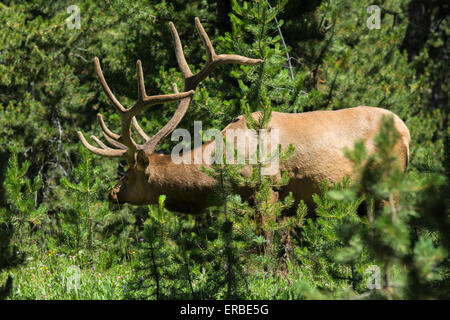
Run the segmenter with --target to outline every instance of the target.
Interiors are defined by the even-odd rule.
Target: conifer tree
[[[23,261],[23,255],[18,254],[18,249],[16,245],[11,245],[13,237],[13,232],[14,228],[11,223],[0,221],[0,272],[3,272],[22,263]],[[5,299],[10,293],[13,287],[13,277],[8,275],[6,282],[0,285],[0,300]]]
[[[74,169],[74,182],[70,182],[67,178],[61,178],[61,185],[68,191],[74,193],[75,197],[72,205],[73,205],[78,216],[75,222],[81,224],[77,227],[77,231],[81,233],[77,238],[82,240],[82,235],[87,234],[85,246],[89,252],[90,256],[90,264],[94,265],[95,250],[94,241],[95,226],[98,221],[98,217],[104,215],[108,209],[101,203],[95,202],[97,194],[101,188],[102,181],[101,183],[99,176],[99,169],[92,166],[92,155],[84,148],[80,147],[81,161],[79,166]]]
[[[440,279],[445,276],[440,269],[443,261],[447,260],[447,254],[443,246],[436,243],[425,233],[417,236],[413,235],[415,228],[411,227],[415,218],[427,213],[423,211],[417,211],[406,205],[403,201],[399,201],[412,192],[420,192],[408,178],[402,170],[398,159],[391,154],[398,138],[392,118],[384,118],[379,134],[375,138],[376,149],[373,155],[368,155],[364,143],[356,142],[353,152],[347,151],[347,156],[354,164],[357,169],[357,181],[350,190],[345,191],[335,191],[331,196],[344,201],[354,201],[360,195],[365,199],[367,214],[359,220],[347,221],[346,225],[338,226],[336,236],[347,244],[337,256],[338,261],[349,261],[361,255],[361,251],[364,247],[371,259],[381,272],[380,286],[374,292],[368,291],[362,296],[384,298],[390,299],[407,297],[414,293],[418,296],[425,293],[428,298],[440,294],[424,288],[430,288],[428,281]],[[448,218],[443,220],[441,227],[448,228]],[[415,287],[415,291],[408,291],[410,287]],[[399,271],[406,269],[406,273]],[[438,211],[437,216],[443,213]]]
[[[28,246],[33,244],[31,237],[33,233],[38,232],[41,225],[46,219],[46,207],[43,205],[36,206],[36,194],[40,188],[42,182],[39,175],[32,181],[26,177],[30,165],[30,161],[26,160],[21,164],[19,164],[17,148],[11,146],[10,151],[9,166],[7,170],[6,177],[4,184],[6,195],[6,199],[9,206],[0,210],[0,222],[9,224],[16,230],[14,240]]]

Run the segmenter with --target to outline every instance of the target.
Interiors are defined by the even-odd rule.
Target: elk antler
[[[173,23],[169,22],[170,28],[174,42],[175,52],[176,58],[184,79],[184,91],[195,90],[196,86],[210,74],[219,66],[223,64],[233,64],[256,65],[262,62],[264,60],[248,58],[243,56],[231,54],[223,54],[217,55],[212,45],[210,40],[198,18],[196,16],[195,23],[198,31],[206,50],[207,59],[206,63],[200,71],[194,75],[191,71],[186,61],[182,48],[181,42],[177,31]],[[150,140],[144,144],[144,148],[145,152],[150,153],[154,151],[160,141],[163,139],[174,130],[186,112],[190,104],[192,97],[187,97],[179,102],[179,105],[176,112],[170,121]],[[178,93],[176,85],[174,86],[174,91]]]
[[[81,141],[86,148],[92,152],[99,155],[109,157],[126,157],[131,163],[134,162],[134,154],[137,149],[142,149],[142,146],[137,144],[131,137],[130,130],[131,122],[135,127],[145,140],[149,140],[148,136],[142,130],[135,119],[135,116],[150,106],[167,102],[179,100],[193,95],[194,91],[192,90],[186,92],[162,95],[147,96],[145,89],[141,60],[137,60],[138,88],[138,98],[135,104],[130,109],[125,109],[113,94],[106,82],[100,64],[99,60],[96,56],[95,61],[95,68],[102,87],[105,93],[111,101],[119,114],[121,122],[121,134],[119,135],[114,133],[108,129],[104,122],[101,114],[98,115],[99,122],[106,140],[112,145],[118,149],[105,148],[106,146],[94,136],[93,139],[101,148],[94,147],[87,142],[81,132],[77,132]]]
[[[104,78],[100,63],[97,57],[95,59],[95,66],[102,88],[116,109],[120,116],[121,124],[121,135],[113,133],[106,126],[100,113],[97,117],[106,140],[112,145],[118,149],[109,148],[93,135],[92,138],[101,148],[94,147],[88,143],[81,132],[77,132],[81,141],[86,148],[92,152],[99,155],[109,157],[126,157],[129,163],[134,163],[134,155],[136,150],[143,150],[148,154],[152,153],[160,142],[172,132],[185,115],[191,101],[196,86],[219,66],[223,64],[233,64],[255,65],[261,63],[262,59],[254,59],[232,54],[216,54],[209,38],[202,26],[199,19],[195,17],[195,23],[206,50],[207,60],[205,65],[195,76],[191,71],[185,59],[180,40],[176,28],[172,22],[169,23],[174,42],[176,58],[184,79],[184,90],[180,94],[175,83],[174,86],[174,94],[147,96],[144,83],[141,61],[137,60],[138,92],[138,98],[136,103],[129,109],[125,109],[116,98],[108,86]],[[134,117],[148,107],[153,105],[177,100],[181,100],[175,113],[169,122],[151,138],[145,134]],[[131,138],[130,129],[132,123],[138,133],[146,142],[142,145],[138,144]]]
[[[264,60],[248,58],[243,56],[231,54],[223,54],[217,55],[208,36],[198,18],[196,16],[195,23],[198,31],[206,50],[207,60],[205,65],[197,74],[193,75],[187,63],[182,49],[181,42],[176,29],[172,22],[169,23],[174,41],[176,58],[183,75],[185,82],[185,90],[195,89],[196,86],[219,66],[223,64],[233,64],[256,65],[262,62]]]

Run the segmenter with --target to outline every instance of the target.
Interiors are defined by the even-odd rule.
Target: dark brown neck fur
[[[152,202],[157,203],[159,195],[166,194],[166,208],[170,210],[187,213],[200,213],[209,206],[211,205],[208,198],[214,191],[216,181],[201,170],[202,165],[192,164],[175,164],[172,160],[170,155],[164,155],[152,154],[150,157],[150,169],[149,182],[151,186],[153,197]]]

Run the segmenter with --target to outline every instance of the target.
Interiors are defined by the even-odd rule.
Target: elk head
[[[143,204],[153,203],[156,197],[152,193],[149,181],[149,173],[152,169],[150,159],[159,143],[175,129],[185,114],[191,102],[195,87],[215,69],[222,64],[234,64],[255,65],[261,63],[261,59],[254,59],[232,54],[216,54],[209,38],[197,17],[195,23],[206,50],[207,62],[197,74],[192,73],[185,59],[178,33],[173,23],[169,23],[170,28],[174,42],[176,58],[184,80],[183,92],[179,92],[174,83],[174,94],[147,96],[145,89],[141,61],[137,60],[137,71],[138,97],[136,103],[128,109],[124,108],[111,91],[106,82],[98,58],[95,58],[95,67],[101,86],[119,114],[121,122],[121,133],[117,134],[108,129],[103,120],[102,115],[98,113],[98,120],[106,140],[113,148],[106,145],[95,136],[90,136],[101,148],[95,147],[88,143],[82,133],[78,131],[79,138],[85,147],[94,154],[106,157],[115,157],[126,158],[130,167],[110,193],[110,201],[117,203],[129,203],[138,205]],[[135,116],[149,107],[155,105],[180,100],[177,110],[169,122],[151,138],[144,132],[138,123]],[[136,143],[131,136],[131,123],[145,142],[141,144]]]

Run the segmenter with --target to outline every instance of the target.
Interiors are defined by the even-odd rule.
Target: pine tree
[[[89,252],[90,256],[89,261],[93,267],[95,260],[94,236],[95,230],[95,226],[100,216],[104,215],[108,210],[104,204],[96,202],[96,196],[101,188],[102,183],[99,177],[99,169],[92,166],[92,157],[88,150],[80,146],[81,161],[79,166],[74,169],[74,183],[65,178],[61,178],[61,184],[68,192],[73,192],[75,196],[72,204],[78,216],[76,220],[78,234],[77,239],[83,241],[82,237],[86,232],[85,247]]]
[[[10,245],[13,238],[13,232],[14,228],[11,223],[0,222],[0,272],[3,272],[8,269],[16,266],[23,263],[23,255],[18,254],[18,249],[16,245]],[[13,277],[9,275],[5,283],[0,285],[0,300],[7,298],[11,291],[13,287]]]
[[[440,293],[431,291],[429,281],[441,279],[444,275],[440,269],[447,256],[442,245],[434,243],[431,237],[425,233],[417,235],[417,229],[413,227],[415,219],[426,213],[422,211],[417,211],[401,200],[409,194],[423,190],[427,183],[421,183],[418,190],[415,182],[410,180],[402,170],[397,158],[392,156],[398,137],[394,127],[392,118],[385,118],[375,141],[376,150],[372,155],[368,155],[363,143],[356,142],[353,152],[347,151],[347,156],[354,163],[357,170],[357,181],[349,192],[336,192],[330,195],[341,200],[354,201],[359,195],[365,198],[367,212],[365,216],[358,220],[347,221],[346,225],[338,228],[338,239],[347,244],[337,257],[339,261],[350,261],[361,254],[361,249],[365,248],[369,256],[381,271],[380,290],[366,292],[361,297],[393,298],[416,297],[431,297]],[[448,229],[448,220],[444,219],[442,227]],[[442,211],[437,211],[437,216],[442,215]],[[406,274],[402,272],[406,267]],[[383,206],[377,205],[384,202]],[[440,184],[439,180],[434,182]]]
[[[9,206],[0,210],[0,222],[8,224],[14,227],[16,233],[14,240],[28,246],[33,245],[32,237],[33,233],[39,232],[40,225],[46,220],[46,207],[43,205],[36,206],[36,194],[40,188],[42,182],[39,175],[32,181],[26,177],[30,164],[27,160],[19,165],[18,154],[16,147],[11,147],[10,150],[9,166],[7,170],[6,177],[4,184],[6,195],[6,199]]]

